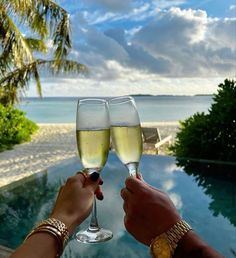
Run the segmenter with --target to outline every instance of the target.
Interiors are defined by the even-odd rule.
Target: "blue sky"
[[[91,72],[88,77],[43,78],[43,92],[45,96],[59,95],[64,96],[109,96],[131,94],[174,94],[179,95],[210,94],[215,92],[218,84],[226,78],[236,78],[236,0],[206,0],[202,1],[194,0],[189,1],[181,0],[124,0],[60,0],[59,3],[70,13],[72,33],[73,47],[70,54],[70,58],[87,65]],[[32,86],[28,95],[36,95]]]

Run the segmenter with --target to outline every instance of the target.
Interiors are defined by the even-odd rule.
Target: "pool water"
[[[205,173],[212,165],[199,162],[192,164],[177,161],[174,157],[164,156],[155,156],[143,155],[140,167],[144,177],[147,182],[169,194],[182,216],[205,241],[225,256],[230,258],[236,257],[236,181],[234,177],[223,179],[225,175],[229,175],[236,171],[236,164],[221,166],[213,169],[218,172],[214,177]],[[24,239],[26,235],[36,223],[48,216],[55,199],[57,191],[63,182],[81,168],[78,158],[73,158],[34,176],[24,179],[0,189],[0,244],[15,249]],[[114,234],[113,239],[106,243],[91,245],[79,243],[72,237],[63,254],[63,258],[82,257],[94,257],[98,258],[111,257],[150,257],[148,247],[139,243],[126,232],[123,223],[123,212],[120,192],[128,172],[112,152],[102,173],[104,182],[103,189],[105,197],[103,201],[98,203],[98,213],[100,225],[112,230]],[[79,228],[85,228],[89,222],[88,218]]]

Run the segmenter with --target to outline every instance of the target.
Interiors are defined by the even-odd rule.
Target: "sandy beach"
[[[39,124],[39,129],[37,133],[32,136],[32,141],[18,145],[17,145],[11,150],[0,153],[0,187],[1,187],[15,181],[46,169],[67,159],[74,157],[77,153],[75,134],[75,124]],[[155,127],[159,129],[162,138],[171,135],[173,140],[178,129],[178,122],[158,122],[156,123],[143,123],[141,127]],[[144,153],[155,154],[154,145],[144,144]],[[161,148],[158,154],[165,154],[165,148]]]

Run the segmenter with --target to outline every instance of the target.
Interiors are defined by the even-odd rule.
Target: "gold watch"
[[[175,224],[167,231],[158,236],[152,240],[150,247],[150,251],[153,258],[170,258],[172,257],[180,239],[190,230],[192,229],[189,224],[182,220]]]

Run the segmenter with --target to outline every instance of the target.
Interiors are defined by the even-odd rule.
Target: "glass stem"
[[[97,213],[96,198],[94,194],[94,198],[92,210],[90,223],[89,227],[89,231],[96,232],[94,231],[99,231],[100,228],[99,227],[97,217]]]
[[[129,172],[129,175],[137,178],[141,178],[142,177],[140,172],[138,170],[139,163],[137,162],[134,162],[126,164],[126,166]]]

